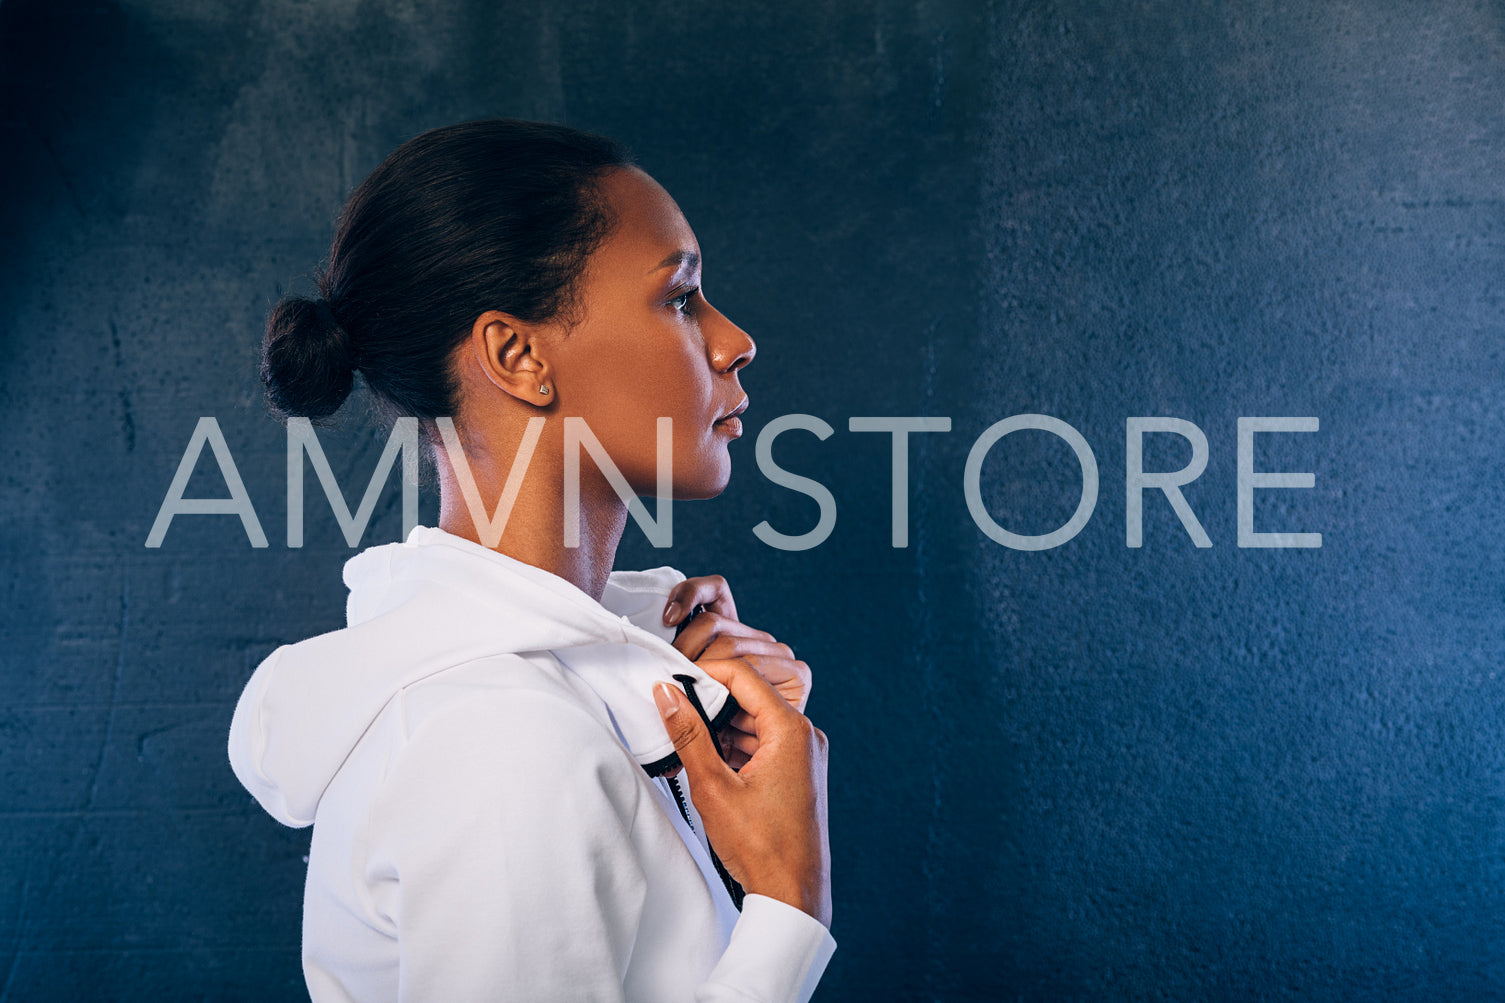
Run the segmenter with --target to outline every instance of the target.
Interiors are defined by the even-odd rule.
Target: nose
[[[719,312],[715,311],[714,322],[707,334],[706,342],[710,363],[717,372],[734,373],[748,365],[756,355],[756,344],[746,332]]]

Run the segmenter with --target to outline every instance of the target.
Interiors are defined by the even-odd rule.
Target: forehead
[[[695,236],[676,203],[662,187],[643,171],[631,167],[614,170],[601,180],[600,189],[610,205],[616,225],[596,253],[597,258],[627,267],[638,266],[645,277],[666,255],[678,250],[699,252]]]

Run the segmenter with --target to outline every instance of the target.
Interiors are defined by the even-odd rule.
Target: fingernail
[[[666,718],[673,716],[678,710],[678,704],[674,696],[670,691],[669,683],[659,682],[654,685],[653,693],[655,702],[662,716]]]
[[[680,602],[672,601],[666,607],[663,617],[665,624],[672,624],[678,620],[681,610]]]

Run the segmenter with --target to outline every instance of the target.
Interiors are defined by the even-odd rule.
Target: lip
[[[736,419],[746,411],[749,405],[749,398],[744,396],[738,405],[731,411],[719,419],[714,423],[718,424]]]
[[[740,416],[746,411],[749,405],[749,400],[745,395],[735,408],[724,416],[713,423],[714,428],[729,432],[732,438],[739,438],[742,434],[742,424]]]

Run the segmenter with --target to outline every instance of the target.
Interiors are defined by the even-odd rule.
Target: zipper
[[[730,875],[707,838],[706,844],[711,860],[718,875],[721,879],[736,909],[741,912],[745,895],[744,888]],[[694,678],[688,675],[675,675],[675,679],[682,685],[690,702],[701,718],[713,740],[719,729],[706,713],[695,689]],[[666,778],[682,815],[693,834],[696,830],[690,817],[685,797],[676,777]],[[737,710],[736,702],[728,692],[726,700],[728,704],[717,717],[724,725]]]
[[[683,791],[676,777],[665,778],[668,784],[683,817],[692,832],[697,832],[691,818]]]

